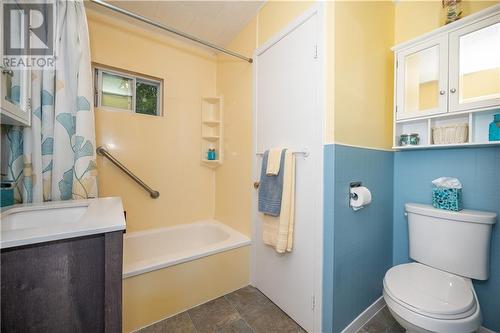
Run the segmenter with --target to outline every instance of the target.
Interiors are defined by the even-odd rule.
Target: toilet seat
[[[439,319],[457,319],[469,317],[475,312],[477,305],[476,297],[470,279],[465,278],[417,263],[410,263],[396,266],[391,268],[386,274],[384,278],[384,288],[388,295],[403,306],[413,311],[428,317]]]
[[[480,326],[482,319],[480,308],[471,280],[418,263],[397,265],[386,272],[384,279],[384,298],[391,313],[402,324],[401,320],[410,324],[410,328],[403,326],[413,332],[465,333],[475,332]]]

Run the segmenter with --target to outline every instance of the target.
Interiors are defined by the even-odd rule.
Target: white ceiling
[[[135,1],[108,1],[109,3],[148,18],[155,21],[193,35],[199,38],[221,46],[224,46],[232,40],[257,13],[265,1],[161,1],[133,0]],[[100,6],[93,4],[92,7],[103,13],[111,14],[111,11]],[[120,13],[113,16],[119,15],[123,17]]]

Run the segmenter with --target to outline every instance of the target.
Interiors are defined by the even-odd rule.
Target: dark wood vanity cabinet
[[[10,248],[1,250],[1,316],[0,320],[1,332],[69,332],[97,333],[102,332],[117,333],[122,331],[122,272],[123,230],[106,233]]]

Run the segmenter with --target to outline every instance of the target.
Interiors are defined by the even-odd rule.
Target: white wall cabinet
[[[492,122],[494,114],[500,113],[500,5],[494,5],[480,12],[473,14],[409,41],[392,47],[395,55],[394,148],[401,149],[435,148],[448,145],[438,145],[433,142],[433,131],[435,127],[451,124],[468,124],[468,142],[453,144],[452,146],[470,146],[500,144],[500,141],[488,142],[488,121]],[[398,143],[400,134],[419,133],[420,141],[419,146],[410,146],[400,147]]]

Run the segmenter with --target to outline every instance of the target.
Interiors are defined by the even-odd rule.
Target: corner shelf
[[[400,120],[396,121],[394,126],[395,134],[392,148],[396,150],[444,149],[449,148],[484,147],[500,146],[500,141],[488,141],[488,129],[489,125],[493,120],[493,115],[500,113],[500,109],[488,109],[486,110],[472,110],[465,112],[454,113],[450,112],[442,114],[419,118]],[[440,144],[433,144],[432,131],[434,127],[450,124],[459,124],[464,123],[468,125],[468,137],[467,142],[462,143]],[[397,146],[400,134],[410,134],[415,133],[419,134],[421,144],[417,145]]]
[[[201,107],[201,163],[210,168],[215,168],[222,164],[223,160],[223,101],[222,97],[203,97]],[[216,155],[216,160],[207,160],[207,154],[209,149],[215,149]]]

